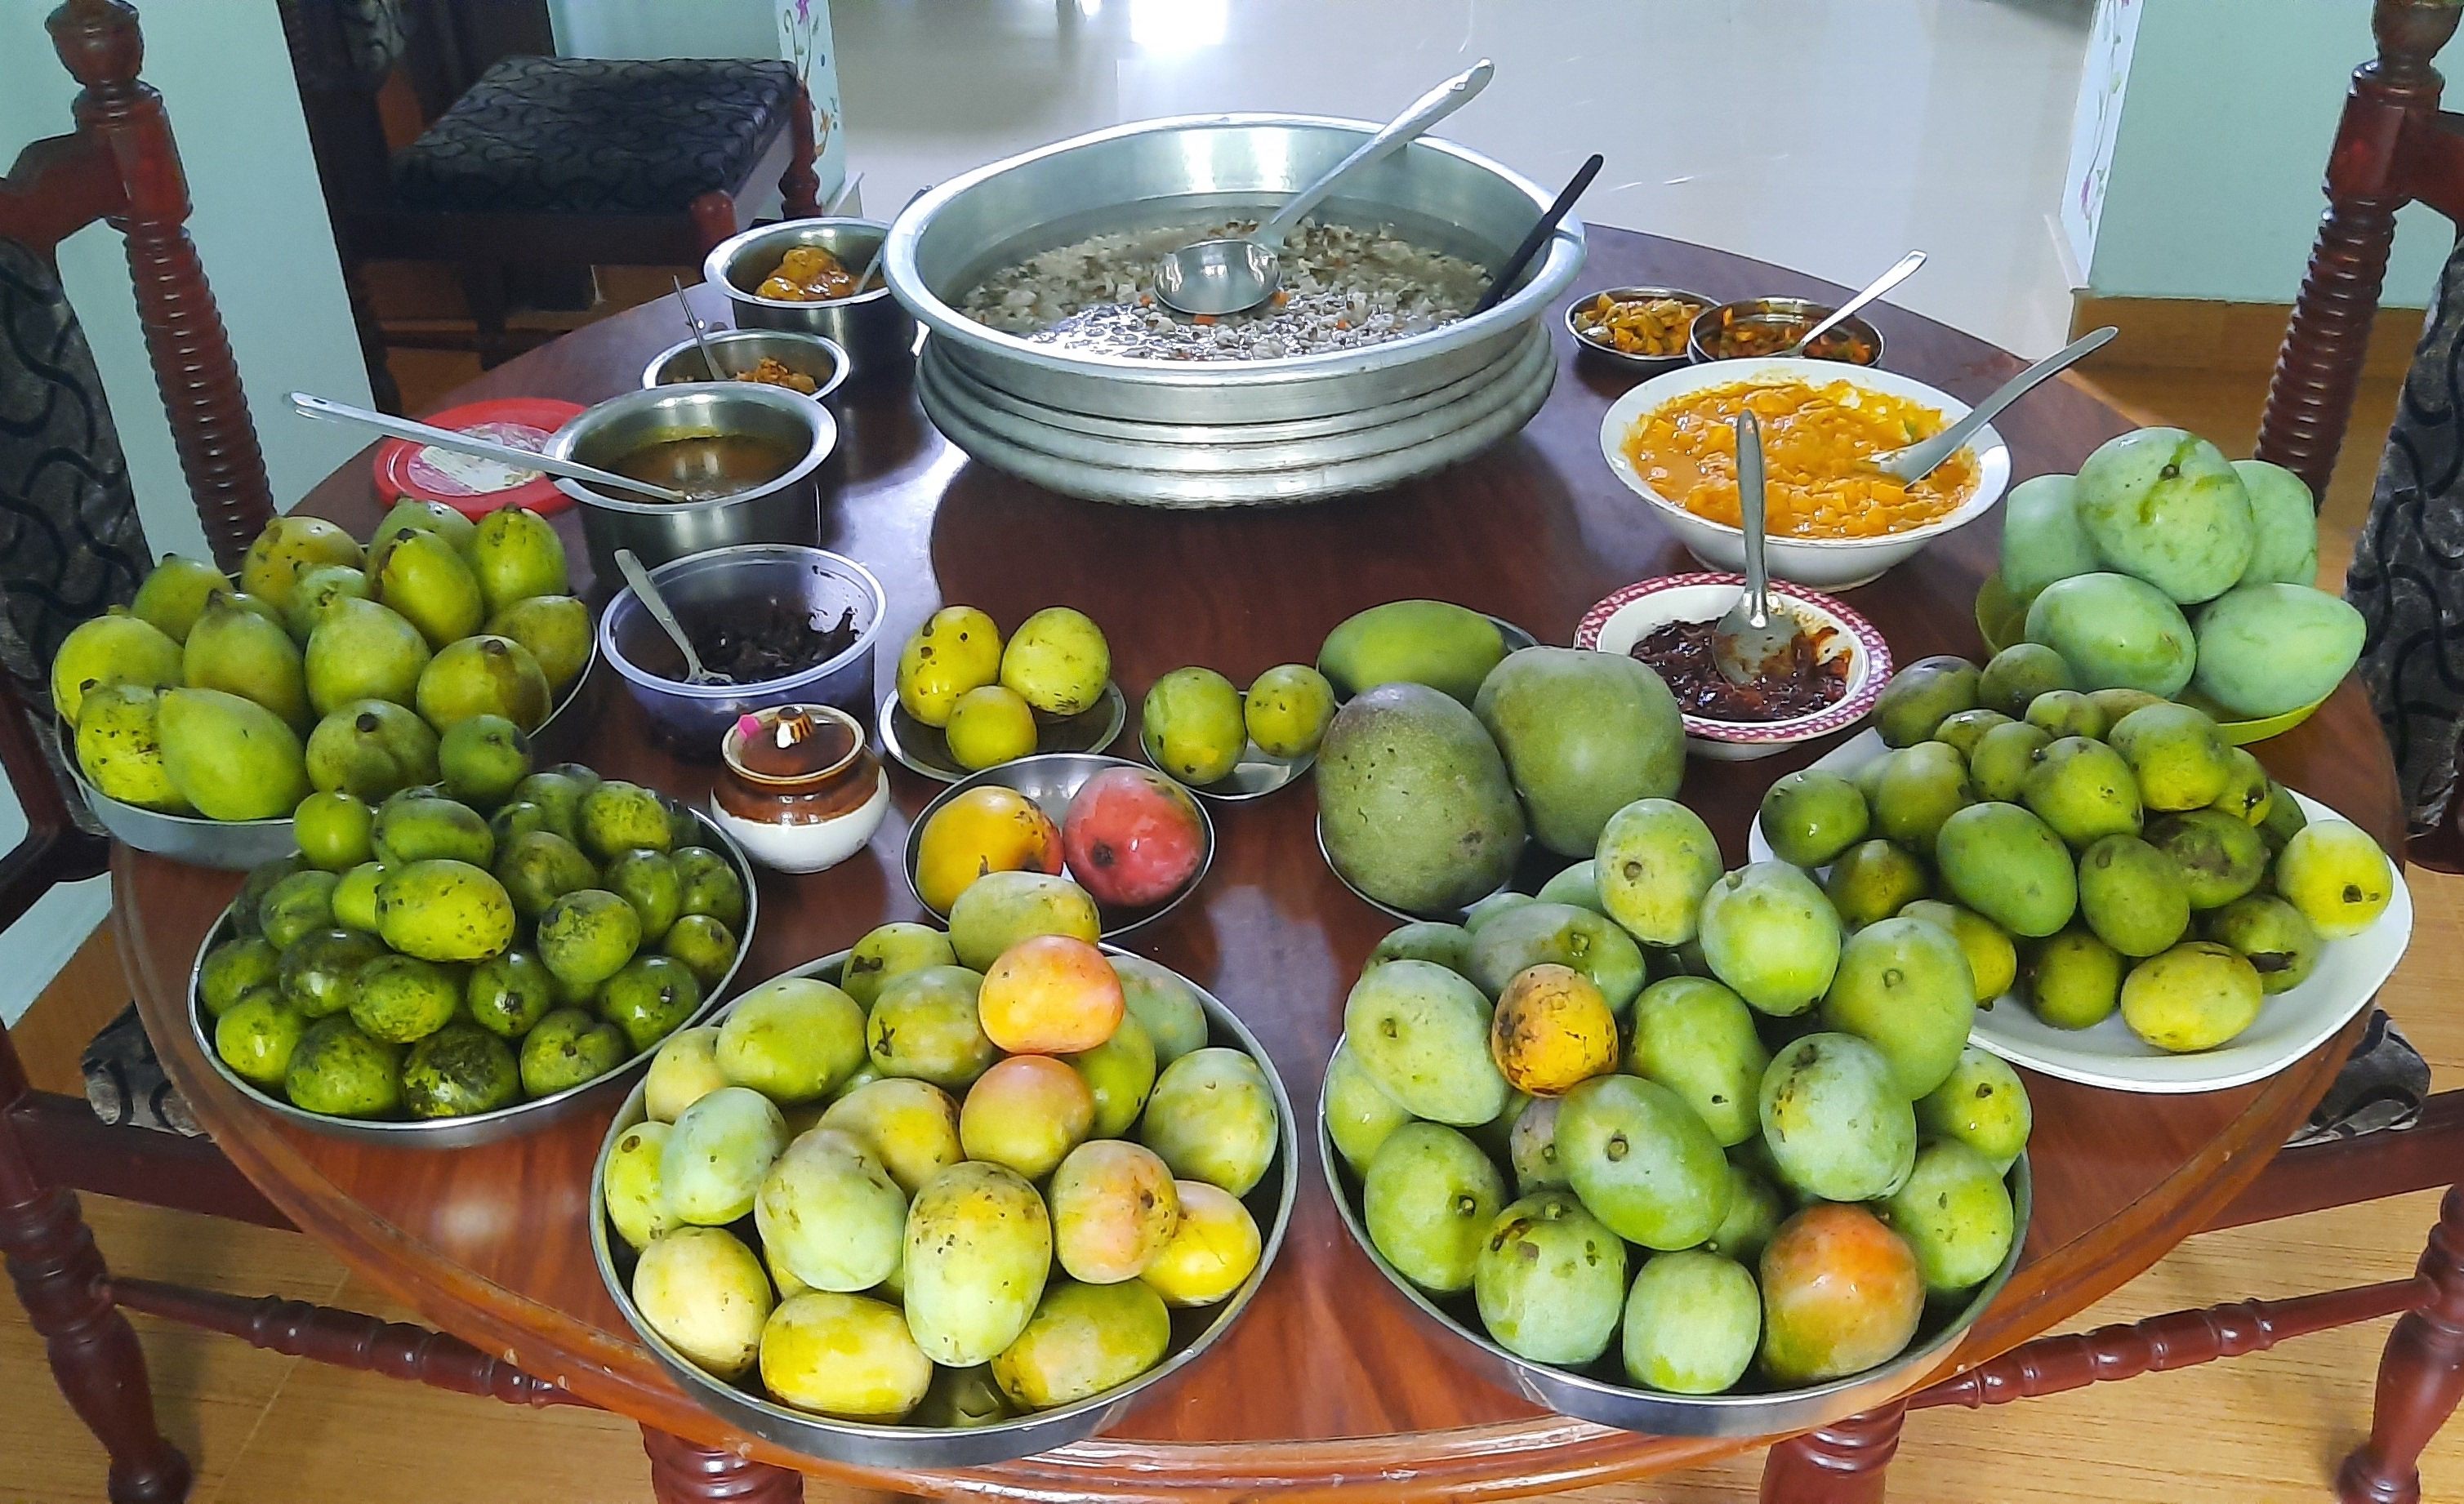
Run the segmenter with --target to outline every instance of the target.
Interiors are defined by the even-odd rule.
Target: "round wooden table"
[[[656,1469],[663,1498],[789,1496],[764,1461],[847,1485],[1023,1497],[1492,1496],[1664,1472],[1756,1444],[1631,1435],[1555,1416],[1472,1374],[1450,1339],[1419,1319],[1344,1234],[1310,1155],[1287,1243],[1257,1300],[1209,1360],[1155,1390],[1109,1435],[1043,1455],[963,1473],[891,1475],[820,1464],[730,1435],[653,1367],[605,1295],[588,1248],[586,1188],[608,1111],[488,1147],[433,1153],[365,1146],[299,1130],[248,1105],[203,1065],[184,1014],[198,944],[239,880],[120,850],[115,859],[122,943],[148,1029],[199,1118],[237,1166],[299,1227],[441,1327],[581,1397],[712,1453]],[[897,392],[853,406],[844,423],[850,479],[823,517],[821,542],[869,564],[891,597],[878,671],[886,687],[898,642],[942,601],[976,603],[1007,624],[1053,602],[1085,609],[1108,631],[1120,681],[1134,692],[1181,664],[1210,665],[1240,682],[1276,663],[1311,660],[1325,632],[1353,611],[1399,597],[1438,597],[1494,613],[1562,644],[1588,605],[1620,584],[1695,566],[1599,459],[1596,425],[1631,377],[1579,360],[1561,326],[1558,387],[1528,429],[1469,464],[1393,491],[1298,509],[1180,514],[1062,499],[965,459]],[[2193,1097],[2122,1096],[2034,1077],[2035,1210],[2022,1267],[1956,1355],[1969,1365],[2061,1322],[2154,1262],[2244,1187],[2319,1099],[2349,1045],[2350,1031],[2269,1082]],[[1219,812],[1221,850],[1205,888],[1134,947],[1205,983],[1255,1026],[1307,1113],[1361,959],[1392,922],[1342,889],[1313,847],[1311,795],[1300,789]],[[897,869],[907,820],[939,786],[899,770],[896,814],[863,856],[825,875],[765,879],[747,983],[848,944],[879,922],[918,916]],[[2403,833],[2388,753],[2361,695],[2348,684],[2310,724],[2257,750],[2271,770],[2394,843]],[[1991,521],[1937,544],[1849,599],[1883,630],[1900,658],[1980,650],[1970,601],[1995,553]],[[675,311],[653,304],[586,328],[494,371],[451,400],[526,394],[592,402],[632,387],[649,356],[673,340]],[[1675,284],[1715,296],[1837,294],[1829,285],[1738,256],[1639,234],[1595,228],[1584,285]],[[2002,423],[2020,477],[2071,469],[2100,441],[2132,425],[2082,385],[2056,382],[2030,397]],[[603,666],[582,729],[551,752],[699,800],[709,776],[650,748],[638,713]],[[1894,366],[1974,402],[2020,365],[2012,356],[1922,317],[1878,309]],[[1820,748],[1748,764],[1689,762],[1683,797],[1706,817],[1735,861],[1761,790]],[[302,503],[365,534],[381,512],[362,455]],[[578,525],[560,521],[579,564]]]

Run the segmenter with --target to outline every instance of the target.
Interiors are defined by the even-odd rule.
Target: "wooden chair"
[[[817,214],[812,108],[794,68],[783,61],[718,59],[620,60],[521,55],[499,58],[454,98],[438,68],[417,66],[452,12],[421,0],[279,0],[306,118],[348,281],[357,289],[359,266],[371,258],[445,262],[456,268],[476,327],[476,349],[485,366],[515,354],[505,331],[506,267],[696,264],[712,247],[749,225],[769,183],[779,184],[790,217]],[[411,79],[427,119],[423,135],[399,152],[389,150],[377,95],[399,69]],[[382,342],[355,294],[373,380],[386,391]]]
[[[9,671],[0,673],[0,759],[30,830],[0,861],[0,928],[18,920],[52,887],[103,871],[108,842],[77,822],[55,766],[44,666],[76,615],[126,598],[145,561],[143,541],[89,355],[57,295],[56,245],[99,219],[123,234],[144,334],[187,483],[217,561],[230,570],[275,511],[238,375],[197,253],[186,230],[187,193],[160,96],[136,78],[143,50],[134,11],[120,0],[69,0],[48,22],[56,52],[85,88],[75,105],[76,132],[29,144],[0,183],[0,342],[13,342],[38,421],[55,425],[25,473],[0,475],[0,538],[11,578],[42,567],[41,608],[11,601],[0,627]],[[80,1215],[74,1188],[283,1229],[291,1225],[206,1141],[144,1127],[104,1125],[84,1101],[33,1090],[5,1030],[0,1030],[0,1251],[63,1393],[111,1456],[108,1496],[118,1504],[168,1504],[187,1496],[190,1466],[156,1427],[143,1359],[122,1307],[236,1335],[260,1346],[529,1405],[573,1402],[562,1392],[449,1337],[348,1312],[111,1277]]]

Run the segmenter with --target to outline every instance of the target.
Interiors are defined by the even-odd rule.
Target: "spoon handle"
[[[1913,274],[1926,261],[1926,252],[1921,250],[1912,250],[1891,268],[1862,289],[1796,340],[1786,352],[1791,355],[1801,354],[1818,338]]]
[[[1898,452],[1881,467],[1893,475],[1911,483],[1933,470],[1994,418],[2030,390],[2109,342],[2119,333],[2114,326],[2105,326],[2090,332],[2015,375],[1962,418],[1933,437]]]
[[[1771,624],[1766,551],[1767,528],[1764,453],[1757,421],[1751,410],[1740,410],[1735,420],[1736,462],[1744,552],[1749,623],[1758,630]]]
[[[691,504],[694,499],[672,490],[580,464],[468,434],[295,391],[288,398],[295,410],[305,417],[358,425],[397,438],[584,482],[623,496],[641,495],[671,504]]]
[[[1317,207],[1343,180],[1399,148],[1469,101],[1485,89],[1495,72],[1489,59],[1482,59],[1473,67],[1437,86],[1322,176],[1305,187],[1249,238],[1270,249],[1280,249],[1285,238],[1309,211]]]
[[[676,299],[700,355],[710,380],[715,381],[729,379],[729,373],[722,372],[708,338],[704,323],[692,308],[679,276],[671,275]]]
[[[708,676],[690,639],[634,552],[628,548],[618,548],[615,556],[620,572],[654,621],[681,649],[691,682],[699,683]]]
[[[1605,162],[1602,154],[1594,153],[1578,169],[1521,244],[1511,253],[1466,318],[1487,311],[1504,298],[1529,263],[1533,259],[1596,176]]]

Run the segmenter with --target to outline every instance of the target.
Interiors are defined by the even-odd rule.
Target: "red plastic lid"
[[[519,506],[545,516],[572,507],[572,498],[558,489],[553,479],[538,472],[517,473],[492,461],[442,451],[406,440],[388,438],[381,444],[374,460],[374,479],[382,499],[403,497],[446,503],[473,520],[508,505]],[[519,447],[541,450],[559,428],[585,410],[582,404],[551,399],[517,398],[484,401],[440,412],[423,420],[434,425],[470,432]]]

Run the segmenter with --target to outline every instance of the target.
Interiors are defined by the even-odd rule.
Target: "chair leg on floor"
[[[645,1425],[641,1429],[657,1504],[802,1504],[804,1493],[802,1474],[744,1458],[732,1450],[705,1448]]]
[[[509,300],[504,266],[491,261],[470,261],[457,264],[458,276],[474,327],[474,345],[482,369],[492,369],[511,357],[506,329]]]
[[[2436,1290],[2429,1301],[2399,1319],[2386,1346],[2379,1373],[2371,1434],[2368,1442],[2345,1459],[2336,1482],[2341,1504],[2416,1504],[2421,1496],[2417,1459],[2464,1397],[2464,1186],[2449,1189],[2418,1269]]]
[[[22,1163],[8,1163],[18,1145],[0,1141],[0,1244],[11,1281],[35,1331],[43,1337],[55,1382],[73,1408],[102,1444],[110,1458],[108,1495],[113,1504],[178,1504],[187,1496],[192,1477],[189,1462],[158,1430],[143,1352],[130,1324],[111,1301],[105,1267],[70,1192],[35,1186]]]
[[[1903,1402],[1772,1445],[1768,1453],[1759,1490],[1760,1504],[1880,1504],[1884,1496],[1886,1469],[1899,1445],[1905,1406]]]

